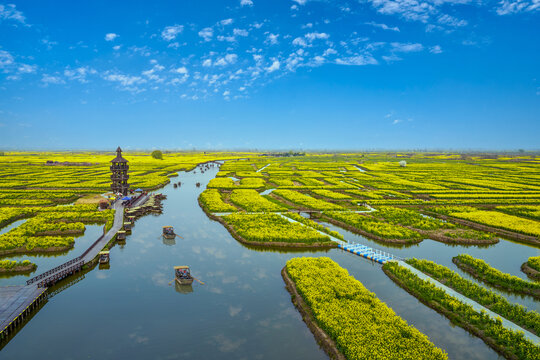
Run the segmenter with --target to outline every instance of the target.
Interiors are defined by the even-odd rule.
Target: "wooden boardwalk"
[[[0,339],[8,336],[23,319],[27,315],[43,301],[47,298],[45,293],[47,289],[45,288],[40,288],[35,285],[30,286],[10,286],[0,287]]]
[[[81,270],[83,265],[92,261],[98,254],[110,241],[123,226],[124,218],[124,207],[120,201],[114,203],[115,215],[113,226],[108,232],[99,238],[81,255],[58,266],[28,280],[25,286],[12,286],[0,287],[0,340],[7,338],[12,333],[16,326],[20,324],[26,316],[42,302],[48,298],[46,291],[49,286]],[[148,200],[149,195],[143,195],[134,202],[133,206],[137,206],[142,204]]]

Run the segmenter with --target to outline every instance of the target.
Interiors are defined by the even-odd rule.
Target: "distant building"
[[[127,195],[129,190],[129,185],[128,183],[129,175],[127,174],[129,169],[128,161],[122,157],[122,151],[119,146],[116,151],[118,155],[111,162],[112,164],[110,168],[112,172],[111,179],[112,180],[111,189],[114,193],[122,193],[123,195]]]

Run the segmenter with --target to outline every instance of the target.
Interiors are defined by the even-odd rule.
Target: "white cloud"
[[[229,96],[230,95],[230,91],[227,90],[223,92],[223,96]]]
[[[394,119],[392,122],[393,125],[395,125],[403,121],[404,120],[398,119]]]
[[[231,18],[227,19],[225,19],[220,21],[219,23],[224,26],[232,24],[235,21]]]
[[[332,54],[337,54],[337,51],[336,50],[332,48],[328,48],[323,54],[323,56],[334,55]]]
[[[46,46],[48,50],[51,50],[53,46],[59,44],[55,41],[52,41],[47,38],[43,39],[39,41]]]
[[[187,68],[183,66],[184,67],[180,67],[176,69],[170,70],[173,72],[180,74],[187,74],[188,72]]]
[[[219,35],[218,37],[217,35],[217,40],[220,41],[235,42],[236,40],[235,36],[227,36]]]
[[[41,81],[46,85],[51,84],[64,84],[65,82],[63,79],[58,76],[57,76],[45,74],[42,77]]]
[[[12,55],[8,52],[4,50],[0,50],[0,68],[4,68],[13,64],[14,63],[14,59]]]
[[[212,61],[209,59],[207,59],[203,61],[202,64],[203,67],[208,67],[212,65]]]
[[[313,41],[317,39],[328,39],[329,37],[329,35],[327,33],[323,33],[314,32],[310,33],[307,33],[304,37],[310,41]]]
[[[95,74],[98,72],[97,71],[91,68],[87,67],[79,67],[74,69],[68,68],[67,67],[64,71],[64,76],[68,78],[70,80],[76,80],[80,82],[81,83],[86,83],[88,82],[86,78],[88,74]]]
[[[440,46],[438,45],[436,45],[430,48],[430,53],[438,54],[443,52],[442,51],[442,50]]]
[[[117,82],[121,85],[125,87],[132,87],[135,85],[142,84],[146,82],[146,80],[138,76],[133,76],[114,73],[116,74],[106,74],[104,77],[105,80],[113,82]]]
[[[240,3],[241,6],[253,6],[253,1],[251,0],[241,0]]]
[[[447,14],[442,15],[437,18],[438,23],[449,26],[454,27],[462,27],[467,25],[468,24],[466,20],[459,19],[455,17],[451,16]]]
[[[297,37],[292,42],[293,46],[294,45],[305,47],[308,46],[307,42],[303,39],[305,38]]]
[[[336,59],[335,63],[339,65],[353,65],[357,66],[370,65],[374,65],[378,64],[377,60],[370,55],[357,55],[355,56],[354,56],[343,58]]]
[[[142,72],[142,75],[146,76],[148,79],[154,81],[158,82],[162,82],[165,80],[156,74],[161,71],[164,70],[164,66],[160,65],[155,62],[152,62],[156,64],[150,69]]]
[[[4,5],[0,4],[0,20],[12,20],[20,23],[24,25],[29,26],[26,22],[26,18],[25,17],[21,11],[16,10],[16,5],[12,4],[10,4]]]
[[[423,45],[418,43],[405,43],[393,42],[392,44],[391,42],[392,49],[393,51],[398,52],[402,52],[406,53],[411,52],[418,52],[423,50]]]
[[[300,5],[304,5],[306,4],[308,0],[294,0],[292,1]]]
[[[266,71],[270,73],[276,71],[280,69],[280,62],[278,60],[274,60],[272,64],[268,67],[267,66]]]
[[[502,0],[499,2],[499,6],[496,11],[498,15],[505,15],[517,13],[522,12],[532,12],[540,10],[540,0],[530,0],[532,1],[524,0]]]
[[[233,33],[235,36],[239,36],[246,37],[250,34],[249,33],[248,31],[243,29],[239,29],[235,28],[234,30],[233,28]]]
[[[105,40],[108,41],[114,41],[118,36],[119,38],[119,35],[114,33],[107,33],[105,36]]]
[[[117,51],[121,48],[121,45],[115,45],[117,46],[113,46],[113,48],[116,52]]]
[[[223,66],[230,65],[236,63],[238,56],[235,54],[228,54],[221,58],[220,58],[214,62],[214,66]]]
[[[397,61],[401,61],[402,59],[402,58],[394,54],[390,54],[392,55],[386,55],[382,56],[383,60],[387,62],[387,63],[391,63]]]
[[[380,28],[384,30],[388,30],[393,31],[400,32],[400,30],[397,26],[393,27],[391,27],[385,24],[381,23],[381,24],[373,22],[367,22],[366,25],[369,25]]]
[[[431,14],[436,12],[435,7],[427,2],[421,2],[417,0],[369,0],[379,13],[390,15],[399,15],[408,20],[427,22]]]
[[[269,33],[265,41],[267,44],[274,45],[278,44],[278,40],[279,34],[275,34]]]
[[[207,27],[198,32],[198,35],[203,38],[207,42],[211,40],[213,36],[213,29],[209,27]]]
[[[17,68],[17,71],[20,73],[32,73],[36,72],[37,68],[37,66],[36,65],[20,64],[19,64]]]
[[[183,25],[179,25],[175,24],[175,25],[165,27],[161,34],[161,36],[164,40],[169,41],[175,40],[177,36],[183,31],[184,27]]]

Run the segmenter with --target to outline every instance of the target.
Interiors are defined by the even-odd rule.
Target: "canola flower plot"
[[[74,243],[74,239],[73,235],[80,235],[84,232],[85,228],[84,224],[106,224],[106,231],[111,227],[114,221],[114,210],[97,211],[97,206],[91,205],[84,205],[62,206],[39,208],[21,208],[19,212],[13,211],[9,211],[9,219],[25,217],[29,217],[29,219],[19,226],[1,235],[0,236],[0,253],[6,254],[16,252],[34,251],[63,250],[72,247]]]
[[[426,336],[410,325],[366,288],[360,282],[349,275],[347,271],[329,258],[294,258],[288,261],[285,268],[288,276],[294,284],[298,292],[311,311],[316,322],[335,343],[340,352],[348,359],[447,359],[447,354],[442,350],[434,346]]]
[[[511,215],[515,215],[540,221],[540,206],[499,206],[494,209]]]
[[[0,260],[0,273],[25,273],[33,271],[38,267],[28,260],[16,261],[18,260]]]
[[[528,235],[532,235],[540,238],[540,223],[536,221],[502,213],[496,211],[492,211],[476,210],[478,211],[456,212],[450,213],[450,216],[462,219],[468,220],[498,228],[500,228]]]
[[[530,278],[538,282],[540,282],[540,256],[535,256],[537,257],[529,257],[527,261],[521,265],[521,270]]]
[[[422,235],[415,231],[399,225],[389,223],[370,216],[352,212],[347,212],[329,211],[322,214],[330,219],[330,221],[335,220],[339,222],[351,226],[353,231],[359,231],[364,235],[380,241],[396,241],[405,243],[410,242],[418,242],[422,240]]]
[[[312,190],[312,192],[318,195],[328,198],[336,200],[344,200],[351,199],[352,197],[346,194],[341,193],[329,190],[321,189],[314,189],[316,190]]]
[[[344,208],[338,205],[334,204],[318,199],[312,197],[293,190],[281,190],[277,189],[273,193],[293,203],[310,209],[319,210],[345,210]]]
[[[540,283],[523,280],[519,277],[504,273],[492,267],[484,261],[473,257],[467,254],[460,254],[452,259],[457,266],[487,284],[510,292],[524,294],[532,296],[540,301]],[[539,330],[540,328],[540,318],[538,318],[539,324]]]
[[[321,245],[332,247],[336,246],[334,242],[328,237],[309,227],[296,223],[291,222],[285,219],[278,214],[255,214],[236,213],[221,217],[225,223],[231,227],[233,236],[240,236],[244,242],[262,245],[287,245],[300,244],[316,246]]]
[[[202,205],[206,207],[208,211],[213,212],[234,212],[239,210],[237,208],[223,201],[222,197],[220,193],[217,189],[207,189],[202,192],[199,198]]]
[[[386,274],[400,286],[429,306],[449,318],[453,324],[459,325],[480,338],[487,344],[507,358],[525,360],[540,359],[540,347],[526,338],[522,332],[518,332],[505,328],[500,319],[492,319],[487,313],[474,310],[471,306],[460,301],[456,298],[447,294],[444,290],[437,287],[429,281],[422,279],[408,269],[395,262],[388,262],[382,267]]]
[[[249,212],[273,212],[286,211],[287,209],[272,202],[260,195],[257,191],[250,189],[238,189],[232,191],[230,195],[230,201],[240,207]]]
[[[343,235],[336,231],[331,230],[328,228],[324,226],[297,213],[291,212],[287,212],[287,213],[282,214],[296,221],[303,223],[303,224],[316,229],[325,233],[341,240],[345,240],[343,236]]]
[[[510,303],[506,298],[469,280],[464,278],[455,272],[446,267],[431,261],[422,259],[410,258],[406,262],[410,265],[421,271],[440,282],[482,305],[494,312],[537,335],[540,334],[540,314],[536,311],[532,310],[530,311],[522,305]]]
[[[532,268],[537,271],[540,271],[540,256],[535,256],[537,257],[532,257],[528,258],[527,264]]]

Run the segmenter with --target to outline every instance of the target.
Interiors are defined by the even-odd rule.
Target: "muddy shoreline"
[[[281,270],[281,274],[286,286],[285,287],[291,296],[291,300],[302,316],[302,318],[312,333],[320,347],[324,350],[331,359],[346,360],[346,358],[339,350],[335,342],[318,326],[311,310],[298,292],[294,283],[289,277],[286,270],[286,266]]]
[[[518,290],[507,286],[494,283],[491,282],[476,272],[476,270],[470,266],[462,262],[454,256],[451,261],[462,270],[466,272],[472,276],[476,279],[498,289],[500,289],[510,293],[526,295],[530,296],[538,300],[540,299],[540,290],[526,289]]]

